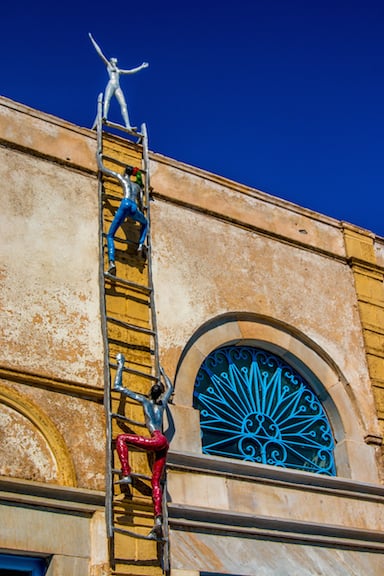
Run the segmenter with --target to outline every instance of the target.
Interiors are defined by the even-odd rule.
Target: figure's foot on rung
[[[153,540],[163,540],[163,533],[162,526],[160,525],[155,525],[151,530],[148,535],[147,538]]]
[[[155,517],[155,518],[154,526],[153,527],[149,533],[147,537],[149,539],[158,540],[162,540],[164,539],[163,532],[163,526],[162,517],[163,516],[159,515]]]
[[[114,483],[117,484],[121,484],[119,485],[128,484],[132,484],[132,479],[130,475],[126,475],[128,476],[124,476],[119,480]]]
[[[112,275],[116,275],[116,267],[115,262],[111,261],[110,263],[109,261],[108,273]]]
[[[139,244],[137,250],[138,255],[140,255],[145,259],[147,255],[147,249],[145,245],[141,244]]]

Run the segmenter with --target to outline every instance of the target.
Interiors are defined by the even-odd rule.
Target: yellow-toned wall
[[[384,434],[384,292],[383,282],[384,280],[383,241],[370,232],[345,224],[344,229],[344,234],[347,258],[353,274],[364,341],[367,362],[380,430],[379,435],[368,440],[382,447],[382,438]],[[384,478],[383,452],[381,447],[379,466],[381,477]]]
[[[112,486],[107,498],[111,503],[111,523],[114,528],[110,544],[111,556],[117,560],[113,564],[113,573],[121,575],[134,573],[138,576],[158,576],[162,575],[163,547],[159,543],[145,539],[153,526],[153,508],[150,479],[151,471],[148,455],[144,452],[130,451],[129,459],[133,474],[130,487],[116,484],[120,477],[119,471],[121,467],[113,439],[122,433],[136,433],[149,437],[149,432],[145,427],[142,406],[136,402],[122,400],[121,394],[112,389],[116,371],[116,355],[121,352],[125,357],[125,369],[131,371],[122,373],[122,384],[141,394],[148,394],[156,373],[155,338],[147,332],[153,330],[152,320],[150,260],[137,251],[139,227],[128,218],[117,231],[115,237],[116,275],[104,275],[104,287],[106,350],[109,369],[110,405],[111,412],[134,420],[138,425],[119,418],[111,418],[111,432],[112,440],[109,447],[113,463]],[[103,132],[102,140],[102,154],[108,168],[121,174],[125,164],[145,169],[142,146]],[[102,188],[102,225],[104,233],[108,231],[122,196],[122,189],[117,180],[103,174],[101,178]],[[102,263],[104,272],[108,270],[108,258],[106,245],[103,241]],[[120,531],[129,530],[140,539]]]

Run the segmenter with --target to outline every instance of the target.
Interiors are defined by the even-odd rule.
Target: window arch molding
[[[200,428],[198,411],[192,408],[194,386],[197,374],[202,363],[209,354],[218,348],[229,345],[240,345],[260,347],[279,356],[305,377],[320,400],[326,412],[332,427],[336,444],[334,456],[338,476],[369,482],[377,482],[377,472],[374,448],[365,442],[366,434],[358,407],[347,391],[348,383],[336,364],[321,348],[304,334],[293,327],[264,316],[240,313],[224,315],[215,318],[201,326],[190,339],[179,360],[176,373],[174,404],[188,408],[198,414],[183,415],[183,422],[189,421],[189,429],[182,435],[189,438],[189,451],[201,452]]]

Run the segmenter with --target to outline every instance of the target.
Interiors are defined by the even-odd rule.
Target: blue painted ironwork
[[[333,434],[326,414],[320,402],[303,377],[278,356],[264,350],[247,346],[227,346],[212,352],[204,361],[197,375],[194,391],[194,407],[200,410],[200,419],[203,453],[224,456],[253,462],[303,470],[320,474],[335,475]]]
[[[0,574],[24,576],[43,576],[46,572],[48,565],[48,560],[42,559],[42,558],[18,556],[19,555],[0,554]]]

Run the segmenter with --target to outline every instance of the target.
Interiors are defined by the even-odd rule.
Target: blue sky
[[[117,57],[121,68],[132,68],[147,60],[150,68],[121,80],[133,124],[146,122],[151,150],[235,180],[327,215],[356,224],[384,236],[383,206],[384,176],[384,1],[286,0],[190,1],[176,2],[147,0],[141,3],[68,0],[65,4],[21,1],[2,5],[0,45],[1,55],[1,95],[83,126],[91,127],[95,115],[97,94],[105,89],[108,77],[105,68],[88,39],[88,32],[92,32],[107,57]],[[118,105],[112,105],[110,117],[120,122]]]

